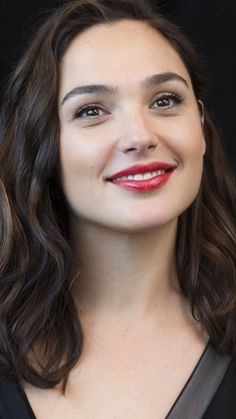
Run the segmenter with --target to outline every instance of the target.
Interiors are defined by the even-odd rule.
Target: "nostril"
[[[127,152],[137,151],[137,148],[134,147],[132,148],[127,149]]]
[[[140,145],[142,146],[140,146],[127,148],[126,151],[126,153],[133,152],[142,152],[146,150],[153,149],[157,148],[156,147],[156,145],[152,144],[151,144],[147,146]]]

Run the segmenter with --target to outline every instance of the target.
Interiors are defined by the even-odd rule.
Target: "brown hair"
[[[70,290],[73,280],[73,259],[68,238],[68,217],[63,194],[54,176],[57,167],[59,130],[57,107],[60,61],[68,45],[75,36],[93,25],[112,22],[127,18],[146,22],[162,34],[179,54],[190,74],[196,99],[204,100],[204,82],[201,63],[191,44],[175,25],[153,11],[145,1],[131,0],[76,0],[67,4],[53,14],[36,33],[21,61],[10,79],[1,116],[0,133],[0,184],[1,216],[0,283],[0,375],[2,380],[13,380],[20,385],[24,380],[38,387],[49,388],[61,382],[65,388],[69,372],[79,359],[83,346],[83,333]],[[200,190],[194,202],[179,218],[176,255],[179,279],[183,292],[191,302],[193,315],[203,324],[216,346],[223,351],[236,356],[236,243],[235,208],[236,196],[234,180],[226,163],[217,132],[206,110],[204,126],[207,149],[204,158],[203,176]]]

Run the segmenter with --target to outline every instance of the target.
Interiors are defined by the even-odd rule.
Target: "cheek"
[[[178,193],[180,194],[182,203],[186,201],[186,207],[190,204],[197,194],[201,183],[203,167],[203,158],[205,150],[205,142],[201,124],[194,114],[192,117],[186,120],[182,120],[181,124],[176,125],[175,136],[172,145],[173,146],[172,151],[179,164],[179,182],[180,188]]]
[[[96,135],[96,140],[90,135],[82,136],[76,132],[61,135],[60,148],[60,165],[61,181],[67,191],[71,191],[72,194],[74,190],[78,191],[86,186],[87,190],[90,189],[89,182],[100,177],[108,158],[110,151],[106,144],[103,144],[100,137]]]
[[[182,164],[185,165],[190,161],[193,166],[197,165],[202,162],[203,156],[205,152],[205,141],[201,123],[199,118],[192,114],[192,119],[190,116],[187,121],[183,121],[176,126],[175,134],[175,140],[174,144],[176,148],[176,151],[180,158]]]

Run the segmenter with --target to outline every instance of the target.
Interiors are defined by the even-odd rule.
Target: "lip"
[[[107,178],[106,180],[111,181],[115,178],[120,177],[132,175],[139,174],[161,170],[171,170],[176,168],[176,165],[171,164],[166,162],[151,162],[151,163],[139,165],[134,165],[120,171]]]
[[[148,192],[156,189],[160,189],[167,182],[177,166],[164,162],[154,162],[149,164],[143,165],[135,165],[116,173],[110,177],[105,180],[112,182],[112,184],[122,188],[130,190],[134,192]],[[167,172],[153,177],[148,179],[138,180],[113,180],[116,178],[132,175],[150,172],[157,171],[160,170],[168,170]]]

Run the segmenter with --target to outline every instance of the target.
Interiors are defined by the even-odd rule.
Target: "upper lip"
[[[156,171],[161,170],[168,170],[175,169],[176,167],[177,166],[166,162],[150,162],[152,163],[143,164],[139,164],[131,166],[116,173],[115,173],[111,176],[107,177],[107,180],[111,180],[115,178],[120,177],[138,174]]]

